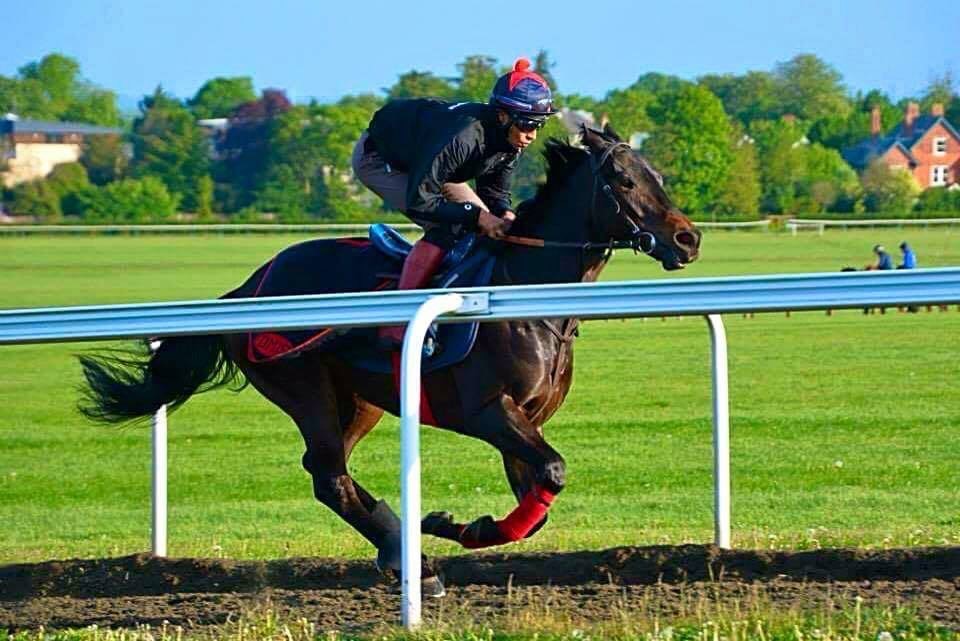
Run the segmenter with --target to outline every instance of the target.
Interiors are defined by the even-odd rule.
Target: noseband
[[[612,201],[616,214],[621,215],[631,228],[632,234],[630,240],[615,240],[611,238],[606,242],[563,242],[508,235],[503,238],[505,242],[528,246],[577,249],[583,252],[595,250],[604,250],[610,252],[615,249],[631,249],[636,253],[652,254],[656,247],[655,235],[641,229],[622,209],[621,204],[613,192],[612,186],[603,178],[601,170],[614,151],[619,148],[631,149],[630,144],[623,142],[617,142],[609,145],[598,157],[591,153],[589,157],[594,178],[590,206],[589,219],[593,220],[596,207],[598,190]]]

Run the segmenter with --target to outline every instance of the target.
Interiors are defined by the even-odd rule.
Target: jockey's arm
[[[444,224],[464,224],[472,229],[476,228],[481,209],[474,204],[449,201],[443,197],[442,189],[455,169],[463,164],[474,151],[455,137],[432,158],[427,166],[411,171],[409,178],[407,196],[407,212],[411,217]]]
[[[518,153],[508,157],[488,172],[477,177],[476,181],[477,187],[477,194],[480,198],[489,208],[492,213],[506,220],[511,221],[515,219],[516,215],[512,208],[511,197],[511,188],[512,175],[517,163]]]

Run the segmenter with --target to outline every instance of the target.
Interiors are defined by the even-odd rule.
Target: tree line
[[[123,136],[91,136],[78,163],[59,165],[47,179],[25,183],[2,193],[7,210],[53,222],[70,215],[91,222],[134,222],[171,220],[181,211],[201,219],[262,220],[264,211],[281,220],[362,220],[384,217],[378,199],[351,179],[351,149],[375,110],[390,99],[427,96],[456,101],[486,101],[494,81],[508,69],[488,55],[467,56],[457,67],[456,77],[442,77],[428,71],[407,71],[391,86],[374,93],[346,96],[333,103],[293,104],[281,89],[266,89],[257,95],[250,77],[217,77],[206,82],[190,99],[179,99],[159,87],[140,101],[138,114],[124,121],[115,94],[83,79],[78,62],[58,53],[23,66],[14,77],[0,77],[0,113],[13,112],[24,118],[71,121],[123,127]],[[555,91],[557,105],[589,112],[635,143],[662,173],[676,204],[694,217],[733,220],[769,214],[861,213],[878,212],[887,215],[960,211],[960,192],[936,188],[921,193],[910,175],[876,163],[859,176],[839,155],[843,148],[869,136],[871,111],[879,107],[885,132],[899,122],[908,101],[917,101],[926,113],[935,102],[944,106],[948,120],[960,124],[960,98],[949,73],[930,82],[922,95],[895,100],[879,90],[849,93],[838,70],[816,56],[803,53],[766,71],[701,76],[693,81],[658,73],[644,73],[631,86],[611,90],[601,98],[563,92],[556,84],[550,54],[541,50],[533,64]],[[552,118],[533,147],[525,153],[514,177],[516,198],[530,197],[545,174],[540,150],[546,138],[569,135],[560,119]],[[201,126],[204,119],[227,119],[228,127]]]

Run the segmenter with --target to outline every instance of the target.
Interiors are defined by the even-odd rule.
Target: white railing
[[[791,219],[786,222],[786,226],[795,237],[798,231],[807,229],[816,231],[822,236],[826,228],[831,227],[846,229],[850,227],[901,227],[906,226],[919,227],[960,225],[960,218],[938,218],[936,219],[853,219],[849,220],[837,219]]]
[[[584,319],[689,315],[706,315],[712,339],[715,543],[723,548],[730,545],[729,409],[726,340],[720,313],[820,310],[890,305],[960,304],[960,268],[643,281],[633,282],[476,288],[454,291],[436,290],[266,298],[0,311],[0,344],[10,344],[244,332],[248,331],[385,325],[410,322],[405,338],[401,368],[402,509],[403,623],[415,628],[420,622],[420,496],[419,423],[420,353],[425,331],[432,322],[492,321],[572,316]],[[154,553],[166,553],[165,416],[161,411],[154,422]]]

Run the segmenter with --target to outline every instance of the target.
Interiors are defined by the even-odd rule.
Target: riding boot
[[[404,263],[398,284],[397,290],[420,289],[429,282],[444,258],[446,251],[442,248],[421,238],[415,243]],[[393,326],[381,327],[378,332],[378,342],[385,349],[398,349],[402,344],[406,326]]]

